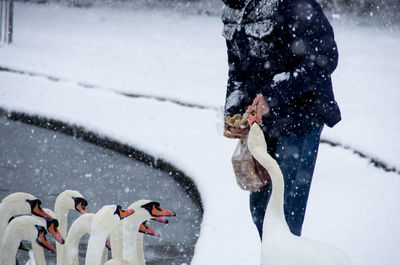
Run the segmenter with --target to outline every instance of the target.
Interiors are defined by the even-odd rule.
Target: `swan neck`
[[[137,265],[145,265],[145,260],[143,246],[143,241],[144,235],[142,233],[138,233],[137,236],[136,241],[137,241],[136,245],[137,243]]]
[[[123,258],[122,251],[123,246],[122,241],[122,236],[123,222],[122,222],[111,232],[110,236],[110,240],[111,246],[112,257],[116,259],[121,259]]]
[[[3,242],[1,243],[0,250],[0,264],[3,265],[15,265],[15,259],[17,252],[20,240],[14,237],[6,237],[8,238],[3,238]]]
[[[94,214],[89,213],[79,217],[75,220],[71,226],[65,242],[64,249],[64,263],[60,264],[69,265],[77,265],[79,264],[78,260],[79,244],[81,238],[86,234],[90,234],[91,230],[91,224]]]
[[[126,219],[123,223],[123,231],[122,235],[123,243],[123,259],[129,262],[129,264],[136,264],[137,254],[137,237],[141,221],[133,215],[132,214],[132,218]]]
[[[100,265],[102,261],[103,251],[105,244],[107,236],[107,233],[97,234],[99,235],[94,235],[92,231],[91,237],[90,235],[87,249],[85,265]]]
[[[271,232],[276,231],[282,232],[286,232],[290,233],[285,217],[284,210],[284,180],[283,175],[277,162],[268,154],[266,150],[262,150],[258,149],[253,155],[256,159],[268,172],[270,176],[272,184],[272,191],[271,196],[269,201],[264,219],[263,231],[271,230]]]
[[[57,203],[56,202],[54,212],[59,223],[59,230],[61,234],[64,238],[67,236],[67,226],[68,218],[67,220],[68,214],[68,210],[64,209]]]
[[[32,248],[34,257],[36,264],[37,265],[46,265],[45,257],[43,247],[42,247],[35,242],[32,242]]]

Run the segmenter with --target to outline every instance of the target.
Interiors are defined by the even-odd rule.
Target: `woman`
[[[330,76],[337,66],[338,56],[333,30],[320,5],[314,0],[223,0],[224,6],[222,20],[224,24],[223,35],[226,39],[228,53],[229,75],[225,106],[225,118],[238,113],[243,114],[250,104],[249,112],[257,107],[257,118],[263,121],[263,129],[268,145],[268,151],[279,163],[285,179],[285,213],[287,222],[293,234],[300,236],[301,232],[322,129],[325,124],[332,127],[341,120],[340,110],[334,98]],[[250,192],[250,207],[253,219],[262,238],[262,221],[272,188],[259,192]],[[248,133],[244,130],[226,126],[226,130],[235,133]]]

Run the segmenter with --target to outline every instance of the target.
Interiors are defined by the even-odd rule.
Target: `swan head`
[[[42,218],[37,216],[33,216],[40,222],[41,226],[45,226],[47,230],[55,239],[58,243],[62,244],[66,243],[58,228],[59,227],[59,223],[55,216],[54,212],[49,209],[45,208],[43,210],[53,218],[51,220]],[[29,215],[24,214],[22,215],[18,215],[11,217],[8,223],[9,223],[15,219],[20,217],[27,216],[31,216]],[[20,249],[29,251],[21,242],[20,247]]]
[[[71,209],[75,209],[82,214],[88,213],[86,208],[88,204],[87,200],[85,199],[84,198],[80,192],[75,190],[66,190],[64,191],[58,195],[55,204],[55,209],[62,209],[63,211],[67,211]]]
[[[44,218],[49,220],[54,219],[44,211],[41,206],[42,202],[34,196],[28,193],[20,192],[15,193],[11,194],[6,197],[2,200],[2,209],[7,209],[8,213],[9,213],[9,217],[20,214],[30,214]]]
[[[26,215],[20,216],[12,219],[6,228],[5,235],[4,233],[4,238],[10,238],[19,244],[21,240],[25,240],[33,242],[34,241],[43,247],[54,253],[55,251],[54,247],[50,244],[46,237],[47,232],[45,227],[43,225],[44,221],[33,216]]]
[[[35,225],[36,229],[37,229],[38,233],[36,240],[36,243],[46,249],[54,253],[56,252],[55,248],[50,244],[46,237],[47,232],[45,228],[45,227],[39,225]]]
[[[159,234],[150,227],[149,226],[146,221],[142,223],[139,228],[139,232],[144,234],[156,236],[159,236]]]
[[[57,219],[54,219],[50,220],[46,220],[46,223],[47,231],[52,234],[52,235],[58,243],[63,244],[65,243],[65,241],[58,228],[59,227],[59,223]]]
[[[257,148],[260,149],[264,150],[263,151],[267,150],[267,146],[264,135],[263,131],[257,123],[253,123],[251,127],[250,128],[247,141],[248,141],[248,145],[249,151],[253,154]]]
[[[136,213],[134,214],[136,215],[140,214],[147,215],[148,219],[156,219],[156,221],[167,223],[167,220],[165,220],[164,216],[177,216],[174,212],[161,208],[159,202],[147,200],[138,200],[132,204],[127,208],[132,209],[134,209]]]

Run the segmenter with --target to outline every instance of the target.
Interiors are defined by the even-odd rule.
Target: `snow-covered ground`
[[[221,137],[221,107],[224,101],[227,70],[225,43],[220,33],[222,25],[218,17],[187,15],[170,11],[95,8],[79,9],[53,5],[36,5],[17,3],[15,7],[15,42],[10,46],[0,48],[0,66],[28,74],[0,71],[0,108],[39,115],[81,126],[171,162],[193,178],[201,194],[205,212],[199,239],[192,264],[259,264],[259,239],[248,210],[248,193],[237,188],[229,159],[237,142]],[[399,173],[389,173],[375,167],[350,150],[322,144],[320,150],[305,222],[303,236],[328,242],[344,250],[359,265],[399,264],[400,256],[399,192],[400,178]],[[323,138],[357,150],[400,170],[400,144],[397,138],[400,127],[400,52],[400,30],[360,26],[337,19],[333,23],[340,54],[340,64],[333,77],[336,96],[343,114],[343,121],[333,129],[325,128]],[[127,98],[123,93],[162,97],[186,103],[201,105],[207,108],[190,108],[170,102],[147,98]]]

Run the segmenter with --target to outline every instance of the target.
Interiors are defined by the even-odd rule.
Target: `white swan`
[[[102,257],[103,253],[104,245],[108,236],[119,224],[121,220],[129,216],[134,213],[134,210],[130,209],[123,210],[119,205],[106,205],[101,208],[96,214],[92,221],[91,234],[88,244],[85,262],[85,265],[100,265],[102,261]]]
[[[55,215],[59,222],[59,229],[63,238],[67,238],[68,216],[69,211],[74,209],[83,214],[87,213],[86,207],[88,203],[83,197],[82,194],[77,191],[73,190],[65,190],[57,196],[54,207],[54,211]],[[63,260],[64,252],[64,246],[58,242],[56,243],[57,255],[57,264],[62,264]]]
[[[36,242],[54,253],[55,251],[54,247],[47,241],[46,236],[47,232],[45,227],[42,226],[43,222],[32,216],[22,216],[12,220],[5,229],[2,242],[0,246],[0,265],[15,265],[15,259],[18,248],[21,240],[27,240],[32,242]]]
[[[325,243],[296,236],[291,233],[286,222],[284,214],[284,179],[278,164],[267,152],[267,148],[263,132],[257,124],[253,124],[250,129],[248,140],[248,147],[251,153],[258,162],[267,169],[272,181],[272,194],[265,214],[263,227],[262,250],[261,256],[263,265],[353,265],[352,261],[341,251]]]
[[[68,222],[68,212],[74,209],[83,214],[87,213],[86,206],[87,206],[87,202],[79,192],[74,190],[66,190],[57,196],[54,207],[54,212],[49,209],[43,209],[54,220],[50,221],[47,221],[47,229],[53,236],[56,240],[57,258],[57,264],[63,264],[64,246],[64,238],[66,238]],[[43,249],[35,243],[32,243],[32,247],[33,255],[35,259],[33,260],[30,259],[27,264],[35,262],[38,265],[47,265],[44,256]]]
[[[64,260],[63,265],[77,265],[79,264],[78,260],[79,244],[81,238],[86,234],[90,234],[92,221],[95,215],[92,213],[88,213],[78,217],[72,224],[69,230],[64,247],[65,248],[64,255]]]
[[[159,236],[159,234],[153,230],[145,223],[143,223],[140,228],[139,232],[136,239],[137,243],[136,254],[136,265],[145,265],[145,260],[143,244],[144,234],[152,235],[155,236]],[[168,223],[168,219],[167,221],[164,217],[155,217],[150,220],[152,220],[166,224]]]
[[[43,211],[41,207],[41,201],[34,196],[28,193],[21,192],[17,192],[9,195],[5,197],[0,205],[0,244],[2,239],[3,234],[6,227],[10,218],[16,215],[23,214],[32,214],[50,220],[53,218]]]
[[[37,217],[36,217],[41,224],[45,227],[46,227],[47,231],[55,238],[58,243],[64,244],[65,241],[60,232],[58,229],[59,225],[58,221],[55,217],[55,213],[51,210],[47,208],[42,209],[50,216],[54,219],[50,220],[45,220],[41,218]],[[29,259],[25,265],[46,265],[46,262],[44,252],[42,247],[35,241],[31,243],[33,249],[29,251]]]
[[[174,212],[170,211],[160,208],[160,204],[157,202],[146,200],[140,200],[135,202],[128,207],[130,209],[134,209],[135,213],[130,217],[124,220],[122,228],[122,243],[123,241],[122,250],[123,248],[122,255],[123,259],[129,262],[129,264],[135,264],[138,260],[137,253],[138,255],[138,245],[137,236],[139,232],[139,228],[142,223],[155,217],[164,216],[175,216]],[[111,241],[112,249],[114,248],[113,245],[113,241]]]
[[[122,258],[122,247],[123,243],[122,236],[122,225],[118,225],[112,232],[110,235],[114,247],[111,248],[113,257],[104,265],[129,264],[128,262]],[[136,258],[135,265],[141,264],[145,264],[144,254],[143,249],[143,234],[146,234],[156,236],[160,235],[152,229],[145,222],[140,225],[139,229],[139,233],[137,233],[137,245]],[[134,236],[133,234],[129,236]]]
[[[146,234],[155,236],[159,236],[159,234],[149,227],[146,222],[145,222],[140,225],[139,232],[136,237],[137,247],[135,262],[133,264],[136,265],[145,264],[145,260],[143,248],[143,235]],[[115,256],[120,255],[121,255],[121,256],[115,257],[107,261],[104,265],[127,265],[132,264],[127,261],[122,258],[122,249],[122,244],[115,245],[116,242],[114,241],[114,246],[116,246],[112,249],[120,248],[119,249],[116,253],[115,249],[114,252],[113,252]],[[118,228],[114,229],[113,233],[111,233],[111,238],[115,238],[113,239],[115,240],[116,235],[121,241],[122,226],[118,226]],[[159,220],[164,220],[159,222],[167,223],[165,219],[160,217]]]
[[[77,218],[72,224],[69,230],[64,247],[65,251],[64,252],[64,260],[63,265],[79,265],[78,252],[79,254],[79,243],[81,238],[86,234],[90,234],[91,232],[92,222],[95,214],[91,213],[87,213]],[[106,248],[103,252],[103,259],[102,264],[106,261],[108,257],[108,251]]]

